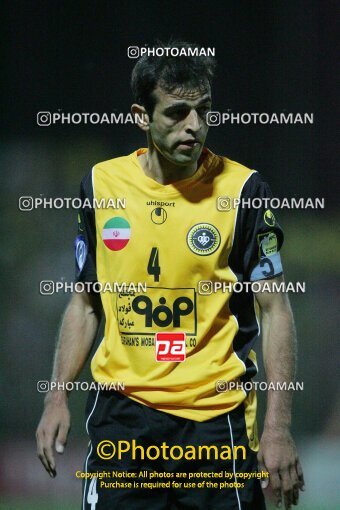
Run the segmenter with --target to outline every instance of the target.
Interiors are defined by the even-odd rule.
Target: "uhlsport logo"
[[[165,209],[161,207],[156,207],[151,213],[151,219],[153,223],[158,224],[162,224],[166,221],[167,217],[167,213]]]
[[[102,237],[103,241],[107,248],[113,251],[118,251],[124,248],[128,243],[130,239],[131,235],[131,230],[130,225],[127,220],[121,217],[114,217],[107,221],[104,226],[102,233]]]
[[[170,362],[168,361],[177,362],[181,362],[185,361],[186,355],[185,345],[185,341],[186,335],[182,332],[174,333],[176,332],[164,332],[162,333],[158,332],[155,336],[156,357],[156,361],[161,362]]]
[[[211,224],[205,223],[200,223],[193,226],[189,231],[187,237],[187,242],[189,247],[191,251],[198,255],[205,256],[209,255],[215,252],[218,248],[220,244],[221,239],[220,234],[217,228]]]

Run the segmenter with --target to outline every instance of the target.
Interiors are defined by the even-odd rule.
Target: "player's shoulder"
[[[92,189],[93,183],[94,178],[108,174],[111,176],[124,172],[133,164],[136,156],[135,151],[133,153],[126,155],[113,158],[95,163],[92,167],[83,177],[81,183],[82,188],[86,191]]]
[[[108,160],[102,161],[97,163],[93,166],[92,171],[97,173],[102,172],[113,172],[126,167],[130,165],[134,160],[136,156],[136,150],[132,153],[127,155],[121,156],[116,157]]]
[[[224,175],[238,180],[242,183],[245,184],[249,181],[256,183],[263,178],[261,176],[255,169],[250,168],[245,165],[226,156],[222,155],[213,154],[215,160],[215,164],[220,167]]]
[[[226,156],[222,155],[218,155],[214,154],[215,158],[220,161],[220,164],[223,165],[223,171],[228,174],[238,175],[244,179],[246,184],[248,188],[255,188],[262,185],[267,183],[264,178],[260,172],[245,165],[237,161],[233,160]]]

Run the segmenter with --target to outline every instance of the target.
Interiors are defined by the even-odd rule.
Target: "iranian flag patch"
[[[114,251],[118,251],[122,249],[127,245],[129,241],[131,236],[131,232],[130,225],[127,220],[121,217],[114,217],[107,221],[104,226],[102,233],[102,237],[103,241],[107,248]]]

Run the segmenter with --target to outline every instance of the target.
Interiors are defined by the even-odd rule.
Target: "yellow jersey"
[[[256,373],[256,357],[253,347],[259,331],[254,295],[250,292],[233,292],[235,283],[275,277],[282,272],[279,255],[283,237],[282,232],[272,213],[264,208],[242,208],[239,200],[268,197],[271,191],[257,172],[227,158],[216,155],[204,147],[200,165],[192,177],[165,186],[145,175],[137,157],[148,149],[140,149],[129,155],[98,163],[82,182],[81,197],[95,202],[93,209],[85,205],[80,211],[77,244],[77,280],[101,283],[101,297],[105,318],[105,334],[91,361],[92,376],[99,382],[123,381],[125,386],[123,393],[137,402],[174,415],[198,421],[204,421],[229,411],[244,403],[248,414],[247,423],[249,430],[254,427],[256,406],[255,392],[238,389],[223,392],[223,382],[250,380]]]

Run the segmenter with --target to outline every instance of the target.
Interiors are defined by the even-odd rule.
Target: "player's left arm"
[[[260,470],[268,471],[270,475],[270,483],[274,492],[277,506],[281,506],[283,494],[286,509],[290,509],[292,504],[298,505],[299,490],[304,490],[304,479],[295,444],[290,431],[291,423],[292,391],[281,391],[268,390],[267,407],[263,433],[261,438],[258,456]],[[263,356],[264,366],[268,383],[295,382],[297,348],[296,343],[296,336],[293,317],[287,293],[277,292],[259,292],[255,296],[261,309],[262,325]],[[283,275],[269,280],[258,281],[259,285],[283,281]],[[263,489],[268,485],[268,481],[262,482]]]

